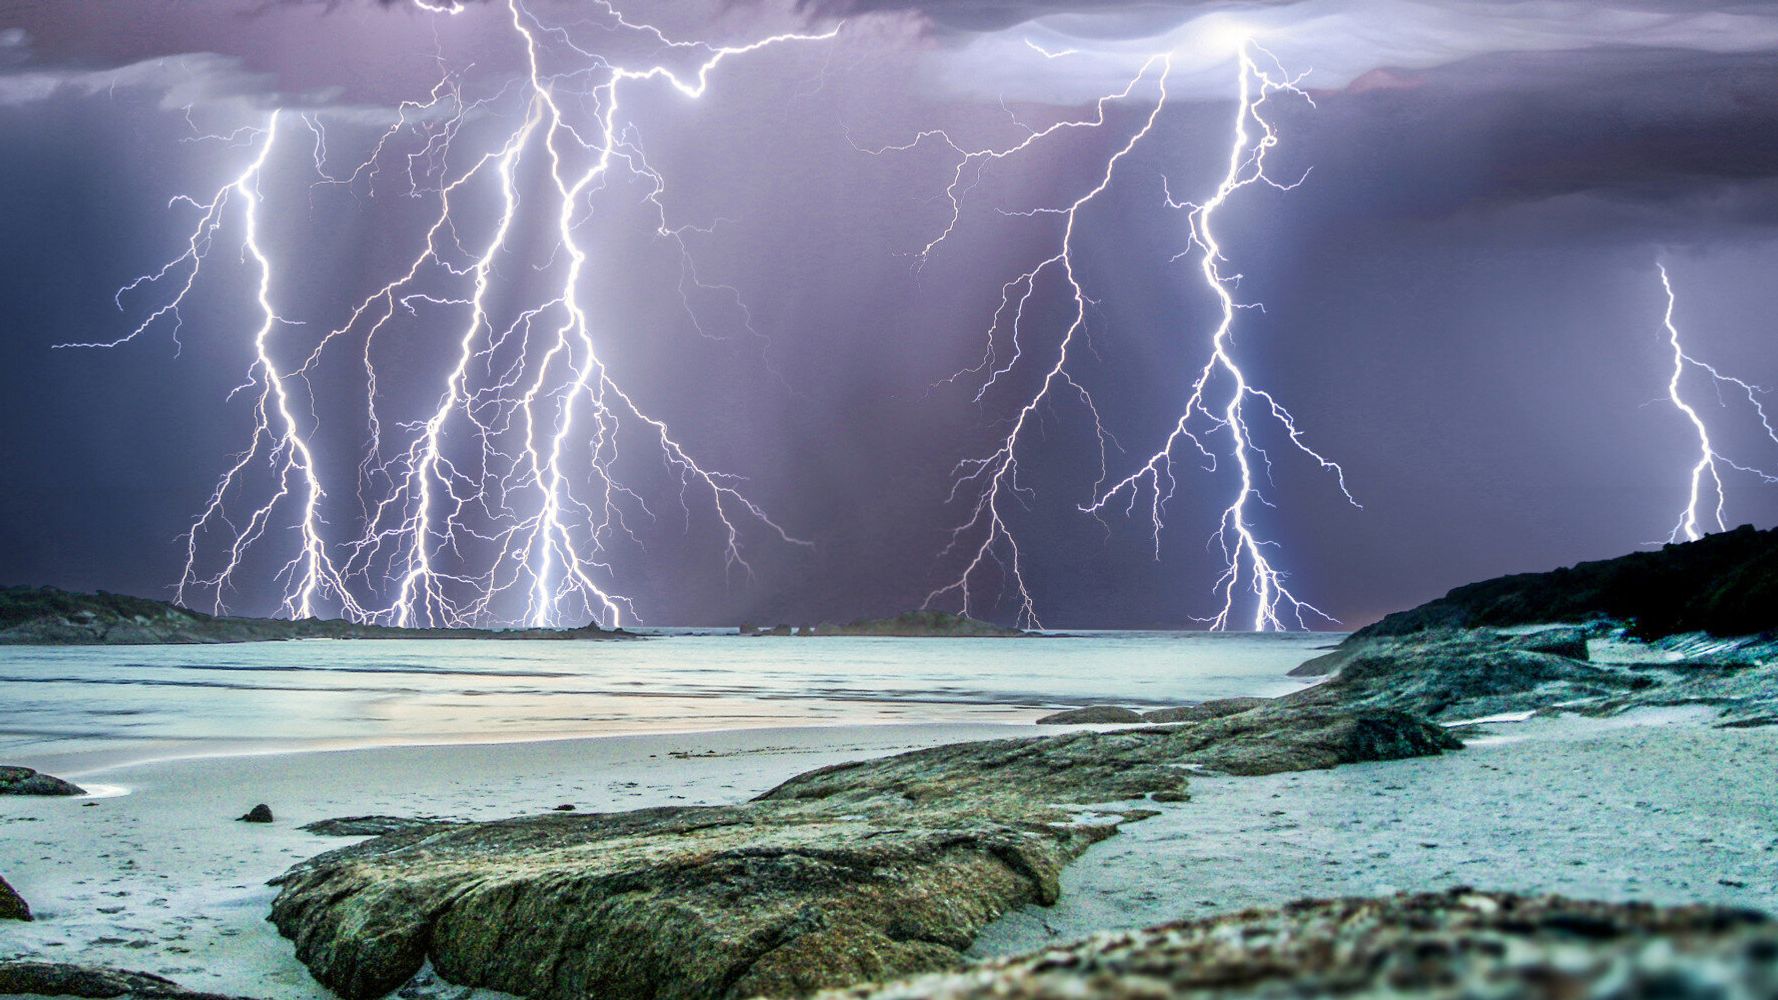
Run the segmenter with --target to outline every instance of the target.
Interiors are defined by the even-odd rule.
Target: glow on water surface
[[[187,752],[531,739],[654,731],[713,730],[788,725],[917,722],[1027,722],[1045,709],[1097,703],[1164,706],[1232,696],[1281,694],[1302,686],[1285,672],[1340,637],[1324,633],[1258,635],[1192,632],[1088,632],[1047,639],[740,638],[733,635],[666,634],[631,642],[408,640],[287,642],[210,646],[0,647],[0,754],[27,761],[70,754],[130,755],[149,747],[179,747]]]

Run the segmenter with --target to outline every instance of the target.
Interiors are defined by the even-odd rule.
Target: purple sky
[[[970,188],[955,233],[920,267],[911,256],[946,227],[953,157],[939,144],[870,156],[938,126],[969,145],[1004,146],[1119,89],[1151,53],[1174,52],[1178,75],[1166,116],[1082,222],[1076,250],[1093,307],[1075,376],[1098,398],[1118,476],[1159,445],[1199,364],[1214,311],[1160,184],[1187,198],[1213,187],[1227,159],[1236,34],[1249,34],[1305,78],[1316,102],[1280,108],[1275,169],[1302,187],[1242,191],[1218,221],[1242,297],[1267,308],[1240,314],[1236,341],[1246,369],[1290,406],[1317,449],[1344,465],[1359,511],[1311,464],[1281,450],[1260,523],[1297,590],[1353,626],[1476,578],[1614,555],[1666,538],[1683,505],[1696,438],[1665,397],[1669,366],[1656,261],[1670,267],[1690,351],[1740,379],[1778,386],[1778,182],[1778,10],[1754,3],[1175,2],[810,0],[795,5],[732,1],[623,5],[672,36],[736,45],[782,31],[842,29],[834,40],[776,47],[722,63],[699,101],[650,82],[625,90],[622,118],[666,183],[659,199],[686,246],[658,234],[644,184],[628,178],[589,196],[579,237],[589,251],[582,301],[616,376],[707,465],[747,477],[746,494],[813,549],[779,544],[755,522],[742,526],[752,576],[725,568],[718,526],[696,501],[683,517],[669,480],[635,457],[634,481],[658,516],[608,552],[612,582],[652,624],[834,619],[908,609],[960,570],[941,550],[967,510],[946,500],[956,462],[991,451],[1026,386],[1017,374],[977,405],[974,382],[940,381],[977,362],[1004,283],[1055,251],[1056,220],[1009,214],[1078,197],[1149,109],[1142,98],[1115,105],[1103,131],[1073,135],[986,170]],[[477,3],[453,18],[394,3],[0,0],[0,539],[0,580],[166,596],[181,572],[184,532],[251,429],[248,405],[225,399],[251,363],[252,281],[234,234],[221,236],[175,341],[166,322],[114,351],[51,351],[56,342],[116,338],[138,322],[153,296],[113,307],[116,288],[178,254],[192,216],[169,198],[212,193],[253,160],[254,144],[188,140],[305,115],[327,128],[327,171],[364,158],[403,100],[424,99],[445,67],[486,107],[467,119],[452,169],[515,126],[522,55],[505,2]],[[1157,562],[1144,520],[1080,515],[1100,468],[1086,411],[1066,396],[1046,408],[1021,460],[1030,494],[1011,508],[1035,600],[1051,627],[1180,627],[1215,609],[1208,538],[1227,491],[1226,474],[1182,470]],[[279,357],[298,358],[414,253],[430,201],[410,196],[403,165],[420,140],[404,132],[373,178],[318,187],[313,132],[285,129],[261,181],[280,312]],[[318,370],[301,416],[332,482],[326,532],[342,546],[361,528],[354,480],[366,442],[362,371],[349,348]],[[451,361],[453,314],[443,307],[402,315],[379,343],[383,418],[390,427],[425,414]],[[662,54],[582,0],[538,0],[530,11],[586,49],[629,66]],[[1778,454],[1744,405],[1696,380],[1685,383],[1726,455],[1772,469]],[[250,557],[228,603],[242,613],[273,612],[294,537],[281,517]],[[528,217],[503,283],[516,298],[550,265],[548,218]],[[1778,521],[1778,489],[1739,473],[1727,480],[1729,523]],[[1023,349],[1053,352],[1065,302],[1037,295]],[[479,187],[465,201],[461,239],[481,239],[498,199]],[[707,286],[681,301],[687,258]],[[1010,617],[985,586],[976,611]]]

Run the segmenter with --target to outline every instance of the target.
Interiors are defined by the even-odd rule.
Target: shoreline
[[[331,751],[185,758],[94,770],[131,793],[110,798],[0,799],[0,839],[18,845],[5,877],[31,905],[37,919],[0,935],[0,959],[29,958],[136,969],[165,976],[191,988],[253,996],[321,1000],[332,996],[295,957],[293,947],[265,919],[276,890],[265,884],[298,861],[365,838],[322,837],[297,829],[304,823],[354,814],[423,815],[478,820],[547,813],[568,802],[579,812],[623,811],[656,806],[714,805],[743,801],[811,768],[925,747],[1014,735],[1012,724],[893,723],[882,725],[799,726],[677,734],[627,734],[566,740],[365,748]],[[273,824],[240,824],[235,818],[262,800],[274,810]],[[417,995],[459,997],[462,989],[441,984]]]
[[[104,782],[90,783],[83,779],[117,770],[200,761],[276,758],[315,755],[478,748],[490,749],[659,737],[665,739],[779,732],[941,727],[1018,730],[1010,735],[1027,735],[1026,728],[1035,725],[1035,717],[1052,709],[1019,707],[1007,710],[1034,718],[999,721],[989,719],[851,720],[827,722],[787,719],[755,725],[656,729],[650,728],[594,733],[557,733],[515,737],[463,738],[393,742],[354,742],[342,745],[287,744],[265,748],[241,744],[211,752],[179,752],[96,761],[83,760],[89,756],[130,753],[124,750],[80,750],[57,754],[17,754],[6,757],[6,762],[65,778],[87,788],[106,787]],[[1107,728],[1102,726],[1049,727],[1036,734],[1065,732],[1073,728]],[[212,741],[194,740],[180,742],[195,746],[211,745]]]
[[[824,644],[665,636],[649,642],[589,647],[531,643],[493,648],[434,640],[138,647],[10,647],[0,650],[0,684],[13,709],[0,722],[0,760],[57,774],[167,757],[295,750],[587,738],[616,734],[920,721],[1022,723],[1053,712],[1110,701],[1159,708],[1223,697],[1291,693],[1304,684],[1285,673],[1323,642],[1292,636],[1219,640],[1169,634],[1135,633],[1019,647],[986,639],[831,638]]]

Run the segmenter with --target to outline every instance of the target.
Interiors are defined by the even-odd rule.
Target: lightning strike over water
[[[1221,609],[1197,620],[1218,631],[1235,626],[1244,597],[1253,605],[1248,625],[1255,631],[1303,628],[1332,618],[1293,592],[1253,517],[1254,505],[1271,506],[1260,485],[1269,479],[1272,458],[1255,437],[1256,421],[1270,421],[1294,449],[1334,476],[1344,499],[1358,506],[1345,484],[1343,469],[1309,445],[1295,418],[1272,393],[1253,382],[1232,350],[1238,312],[1259,306],[1235,298],[1240,275],[1224,273],[1224,250],[1212,226],[1217,212],[1236,192],[1259,183],[1287,191],[1302,180],[1282,184],[1266,173],[1266,158],[1279,141],[1265,105],[1279,95],[1312,102],[1295,77],[1260,64],[1260,47],[1243,40],[1238,48],[1238,102],[1226,172],[1211,197],[1199,203],[1176,201],[1162,177],[1167,206],[1188,216],[1188,249],[1172,259],[1192,258],[1221,315],[1209,338],[1209,355],[1194,379],[1180,416],[1159,448],[1126,478],[1111,482],[1106,444],[1115,444],[1090,391],[1071,371],[1094,302],[1079,277],[1077,238],[1083,211],[1111,188],[1126,160],[1153,135],[1168,103],[1174,60],[1167,53],[1150,58],[1122,90],[1099,99],[1093,117],[1057,122],[1006,148],[969,149],[939,129],[919,134],[911,143],[865,150],[874,154],[908,150],[930,139],[945,144],[957,157],[946,193],[950,216],[943,230],[915,256],[922,267],[961,223],[963,199],[988,163],[1017,156],[1066,131],[1109,128],[1108,107],[1121,102],[1152,101],[1148,111],[1112,151],[1089,189],[1069,203],[1003,214],[1061,220],[1057,251],[1003,285],[980,363],[945,380],[981,377],[975,401],[1024,365],[1042,373],[990,454],[958,463],[950,500],[969,499],[970,515],[954,529],[942,557],[961,552],[960,574],[928,594],[926,605],[952,601],[967,615],[996,574],[1001,584],[991,604],[1010,594],[1019,625],[1041,627],[1035,599],[1025,579],[1025,556],[1010,520],[1012,502],[1029,503],[1033,492],[1020,484],[1020,457],[1039,412],[1062,396],[1076,399],[1089,417],[1098,443],[1100,467],[1091,500],[1078,508],[1094,517],[1118,508],[1131,515],[1144,497],[1158,560],[1166,505],[1176,495],[1175,453],[1188,446],[1209,472],[1231,463],[1237,476],[1234,496],[1222,511],[1213,538],[1225,565],[1213,588]],[[1029,347],[1027,309],[1045,281],[1056,280],[1070,303],[1054,346],[1040,353]]]
[[[731,47],[673,38],[599,0],[594,17],[569,27],[544,22],[518,0],[505,0],[504,15],[524,58],[525,74],[470,100],[461,74],[447,70],[426,100],[404,102],[361,162],[348,170],[329,170],[329,132],[318,114],[274,111],[268,123],[209,138],[259,144],[251,164],[210,199],[174,198],[199,214],[179,256],[120,288],[118,303],[163,285],[172,289],[123,337],[67,347],[118,347],[165,323],[177,338],[205,263],[233,225],[257,275],[254,359],[244,391],[254,400],[255,434],[223,475],[188,534],[178,601],[206,601],[219,612],[240,589],[248,551],[294,529],[298,552],[276,572],[282,614],[414,626],[623,623],[636,612],[615,584],[609,551],[620,538],[642,545],[630,522],[657,512],[624,477],[623,465],[670,480],[689,530],[695,501],[713,516],[727,568],[752,573],[743,548],[748,525],[785,544],[806,547],[742,492],[740,478],[709,467],[620,381],[601,355],[599,324],[587,307],[589,254],[583,233],[595,196],[621,182],[640,183],[657,218],[656,235],[673,243],[681,258],[680,297],[701,334],[689,288],[731,294],[749,330],[746,308],[734,288],[700,281],[685,236],[701,227],[669,225],[665,178],[650,163],[621,99],[631,88],[658,81],[691,101],[703,97],[721,63],[768,47],[832,39],[838,32],[779,34]],[[431,219],[406,265],[309,344],[291,343],[294,323],[274,306],[272,253],[265,247],[261,185],[281,130],[307,127],[315,194],[333,188],[375,196],[388,160],[400,163],[408,198],[431,200]],[[314,446],[315,379],[338,345],[357,343],[368,438],[358,470],[357,534],[343,541],[328,538],[328,500]],[[433,335],[448,322],[453,365],[440,381],[432,408],[419,418],[387,419],[376,348],[390,327],[407,319]],[[573,29],[601,32],[654,53],[639,65],[584,47]],[[531,260],[518,236],[530,211],[549,235],[542,260]],[[505,113],[517,123],[476,152],[469,135]],[[459,16],[463,5],[413,0],[428,15]],[[539,276],[541,290],[506,275]],[[490,194],[496,206],[491,223],[481,218]]]
[[[1667,385],[1668,399],[1694,429],[1698,439],[1699,456],[1689,475],[1687,503],[1669,537],[1670,542],[1697,540],[1710,531],[1726,531],[1726,492],[1723,467],[1750,475],[1767,484],[1778,484],[1778,475],[1726,458],[1712,441],[1708,425],[1695,406],[1686,400],[1681,387],[1688,369],[1703,373],[1718,391],[1729,385],[1746,397],[1767,439],[1778,445],[1778,433],[1758,396],[1765,389],[1726,374],[1689,354],[1683,346],[1675,318],[1677,298],[1665,264],[1657,265],[1666,299],[1663,324],[1672,353],[1673,366]]]
[[[1302,181],[1282,184],[1266,174],[1266,156],[1279,142],[1274,126],[1264,115],[1265,104],[1279,93],[1310,100],[1297,85],[1302,78],[1274,75],[1253,58],[1256,47],[1245,43],[1240,50],[1239,98],[1227,171],[1212,197],[1198,205],[1168,200],[1170,207],[1186,210],[1201,274],[1219,303],[1220,319],[1211,337],[1211,355],[1199,372],[1173,431],[1137,471],[1107,488],[1083,511],[1098,514],[1122,494],[1127,497],[1125,512],[1133,512],[1144,490],[1149,496],[1148,512],[1158,559],[1164,509],[1178,486],[1172,469],[1174,452],[1187,444],[1214,470],[1218,454],[1205,442],[1212,434],[1226,434],[1229,443],[1221,453],[1234,461],[1238,478],[1237,494],[1222,512],[1214,537],[1227,566],[1214,585],[1222,605],[1207,621],[1214,631],[1230,627],[1240,593],[1251,595],[1253,631],[1307,628],[1305,615],[1333,624],[1333,618],[1293,593],[1267,550],[1275,544],[1262,536],[1252,521],[1251,504],[1271,505],[1260,490],[1260,469],[1270,478],[1271,456],[1256,443],[1250,417],[1269,418],[1286,434],[1289,444],[1334,476],[1345,500],[1358,506],[1345,483],[1344,470],[1308,444],[1294,417],[1270,392],[1252,383],[1232,352],[1232,337],[1238,310],[1260,307],[1234,298],[1240,275],[1223,273],[1224,253],[1213,228],[1215,214],[1235,192],[1258,183],[1287,191]],[[1218,380],[1225,384],[1221,405],[1211,402]],[[1192,428],[1198,417],[1204,430]]]

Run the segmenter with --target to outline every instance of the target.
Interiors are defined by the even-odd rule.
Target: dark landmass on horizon
[[[1514,574],[1457,587],[1435,601],[1392,614],[1354,633],[1347,642],[1446,628],[1502,627],[1609,620],[1624,623],[1636,639],[1651,640],[1692,631],[1721,636],[1753,635],[1778,629],[1778,528],[1763,531],[1746,525],[1687,543],[1669,543],[1656,551],[1635,553],[1546,572]]]
[[[1040,636],[1044,634],[1001,626],[964,615],[943,611],[917,610],[903,613],[894,617],[856,619],[843,624],[823,623],[819,625],[798,627],[782,624],[766,628],[745,624],[740,626],[741,636],[857,637],[936,638],[1019,638]]]
[[[1504,627],[1541,624],[1607,622],[1622,623],[1635,638],[1647,641],[1692,631],[1727,637],[1778,631],[1778,528],[1761,530],[1745,525],[1698,540],[1543,572],[1518,573],[1464,585],[1412,609],[1394,612],[1350,635],[1345,643],[1438,629]],[[207,644],[313,638],[354,639],[444,638],[490,640],[548,640],[634,638],[636,634],[595,624],[563,629],[398,628],[319,619],[292,620],[210,615],[159,600],[100,592],[85,595],[49,587],[0,587],[0,644]],[[943,611],[917,610],[890,617],[856,619],[842,624],[739,626],[741,636],[981,638],[1013,638],[1045,635]]]
[[[306,619],[292,620],[208,615],[159,600],[106,593],[80,594],[49,587],[14,586],[0,589],[0,645],[76,645],[215,644],[306,639],[438,639],[536,641],[604,640],[638,638],[634,633],[589,624],[580,628],[491,630],[487,629],[406,628],[355,624],[339,620]]]

